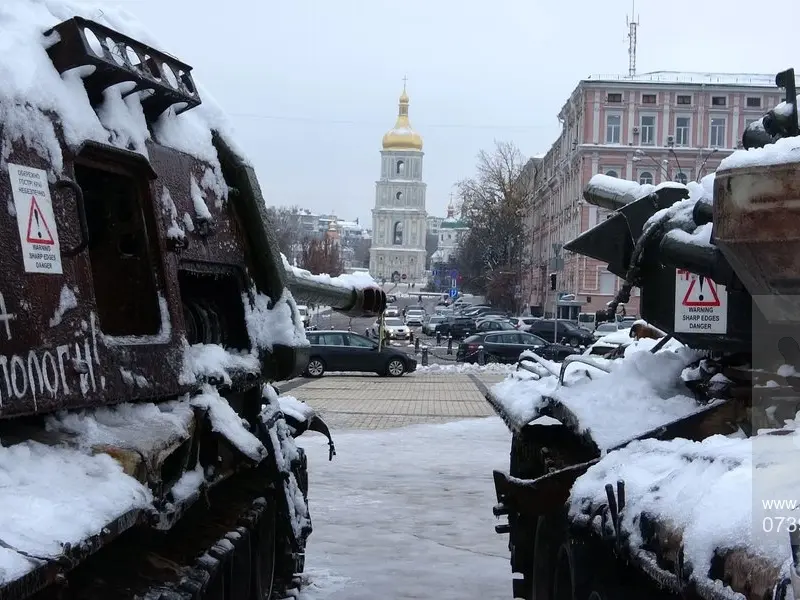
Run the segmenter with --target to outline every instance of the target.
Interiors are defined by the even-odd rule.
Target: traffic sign
[[[458,292],[456,288],[451,288],[449,294],[451,298],[455,298],[457,296]]]
[[[716,284],[713,280],[701,277],[688,271],[676,269],[675,314],[674,330],[677,332],[723,334],[727,332],[727,291],[725,286]]]

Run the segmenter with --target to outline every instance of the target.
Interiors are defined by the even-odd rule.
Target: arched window
[[[398,221],[394,223],[394,230],[393,241],[394,245],[402,245],[403,241],[403,226],[402,222]]]
[[[653,177],[652,173],[648,172],[643,172],[640,174],[639,183],[642,184],[653,184]]]
[[[617,171],[613,170],[607,170],[605,174],[610,177],[618,178],[619,177]]]
[[[403,195],[402,191],[398,191],[395,196],[396,199],[398,203],[402,202],[403,196]]]
[[[682,172],[678,172],[675,176],[675,181],[684,184],[684,185],[688,183],[688,178],[686,174]]]
[[[396,164],[396,174],[403,174],[405,169],[405,164],[403,160],[398,160]]]

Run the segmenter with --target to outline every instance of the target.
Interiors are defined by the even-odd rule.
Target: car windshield
[[[429,319],[430,324],[431,323],[439,323],[444,321],[445,319],[444,317],[438,316],[434,316]]]
[[[402,326],[403,324],[401,320],[400,319],[392,318],[388,318],[386,319],[385,320],[385,325],[388,326]]]
[[[595,329],[599,332],[612,332],[618,330],[618,326],[615,324],[603,324],[599,326]]]

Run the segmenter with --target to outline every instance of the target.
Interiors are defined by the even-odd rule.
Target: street
[[[350,328],[354,333],[365,334],[367,329],[371,330],[376,320],[375,318],[350,318],[331,310],[312,312],[312,323],[320,329],[339,329],[346,330]],[[457,342],[453,343],[452,355],[447,355],[447,341],[443,340],[438,346],[435,339],[421,334],[421,328],[417,326],[412,328],[415,338],[420,337],[420,344],[429,347],[429,364],[455,364],[455,357]],[[407,284],[386,284],[383,288],[388,295],[395,295],[398,299],[393,303],[401,312],[405,306],[417,306],[420,293],[427,294],[427,292],[422,292],[422,288],[412,288]],[[434,314],[436,304],[441,296],[430,296],[422,295],[422,305],[428,314]],[[413,343],[395,341],[392,345],[406,351],[413,353]],[[465,301],[475,304],[482,302],[483,298],[479,296],[465,296]],[[421,355],[416,354],[417,361],[421,365]]]
[[[510,597],[510,571],[506,537],[495,534],[492,507],[495,501],[491,470],[507,468],[511,434],[483,398],[485,387],[505,377],[500,369],[474,369],[468,374],[424,370],[395,380],[368,376],[324,376],[320,379],[291,381],[280,386],[282,394],[305,400],[320,412],[331,427],[337,454],[329,463],[327,442],[320,434],[308,433],[297,441],[308,452],[310,476],[310,506],[314,530],[309,543],[303,589],[296,596],[302,600],[371,600],[375,598],[458,600],[503,600]]]

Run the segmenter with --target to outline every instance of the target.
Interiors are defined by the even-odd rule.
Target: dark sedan
[[[406,373],[416,371],[417,361],[403,352],[384,345],[380,350],[377,343],[361,335],[346,331],[314,331],[306,334],[311,346],[310,358],[304,376],[319,377],[328,371],[374,372],[380,375],[398,377]]]
[[[486,362],[515,363],[523,351],[530,350],[545,359],[559,361],[575,353],[574,348],[560,344],[551,343],[533,334],[515,331],[495,331],[471,336],[462,341],[457,350],[456,360],[460,362],[475,363],[479,362],[479,348],[483,345]]]

